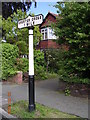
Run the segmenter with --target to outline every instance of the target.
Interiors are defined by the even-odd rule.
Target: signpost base
[[[31,112],[35,110],[35,99],[34,96],[35,98],[34,93],[35,93],[34,88],[34,75],[29,75],[29,111]]]

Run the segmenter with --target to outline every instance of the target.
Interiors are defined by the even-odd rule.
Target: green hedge
[[[71,65],[67,64],[71,61],[67,60],[70,58],[67,58],[67,56],[68,52],[62,51],[60,51],[60,53],[62,57],[59,61],[58,63],[59,65],[59,69],[58,73],[60,77],[60,80],[67,81],[65,82],[72,83],[79,83],[86,84],[90,84],[90,78],[89,80],[88,76],[84,77],[78,72],[77,71],[75,72]],[[71,64],[73,61],[72,59]]]
[[[47,79],[46,70],[45,66],[46,68],[46,64],[44,58],[44,53],[39,50],[34,50],[34,58],[35,72],[35,79],[40,80],[42,80]]]
[[[35,75],[35,79],[38,80],[42,80],[47,79],[47,77],[45,67],[44,54],[44,53],[39,50],[34,50],[34,63]],[[17,70],[22,71],[24,72],[22,73],[27,72],[29,71],[28,66],[29,68],[29,62],[27,58],[18,58],[17,60],[16,67],[17,65]]]
[[[29,64],[29,62],[27,58],[17,58],[17,64],[16,62],[17,70],[24,72],[22,73],[27,72],[28,72]]]
[[[10,43],[3,43],[2,46],[2,79],[6,80],[9,76],[13,76],[16,72],[15,66],[16,60],[16,59],[18,56],[18,51],[19,51],[17,46],[9,44]]]

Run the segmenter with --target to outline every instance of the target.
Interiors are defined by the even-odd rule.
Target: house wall
[[[37,45],[37,49],[48,49],[48,48],[56,48],[56,49],[60,47],[56,42],[52,41],[58,38],[54,35],[54,31],[51,28],[50,26],[51,26],[51,23],[55,23],[56,22],[56,16],[52,15],[52,13],[48,13],[42,24],[40,25],[40,31],[42,33],[42,30],[44,33],[45,29],[47,29],[47,39],[44,34],[44,35],[43,39],[39,42],[39,44]],[[44,31],[43,30],[44,30]]]
[[[56,18],[50,14],[45,18],[45,19],[43,23],[40,28],[42,28],[46,26],[47,24],[47,26],[50,25],[51,21],[53,23],[54,22],[55,23],[56,22]]]
[[[42,40],[41,42],[40,40],[38,47],[37,45],[37,49],[42,49],[55,48],[60,48],[60,47],[57,43],[52,40]]]

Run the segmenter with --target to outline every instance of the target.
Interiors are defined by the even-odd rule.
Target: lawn
[[[72,115],[65,113],[61,112],[58,110],[50,108],[40,104],[36,103],[36,110],[30,113],[28,110],[28,102],[26,101],[20,101],[16,103],[13,103],[11,106],[11,114],[19,118],[80,118],[74,115]]]

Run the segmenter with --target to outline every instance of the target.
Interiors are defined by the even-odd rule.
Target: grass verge
[[[65,113],[61,112],[58,110],[50,108],[40,104],[36,103],[36,110],[30,113],[28,110],[28,102],[26,101],[20,101],[16,103],[13,103],[11,106],[11,114],[19,118],[80,118],[74,115],[72,115]]]

